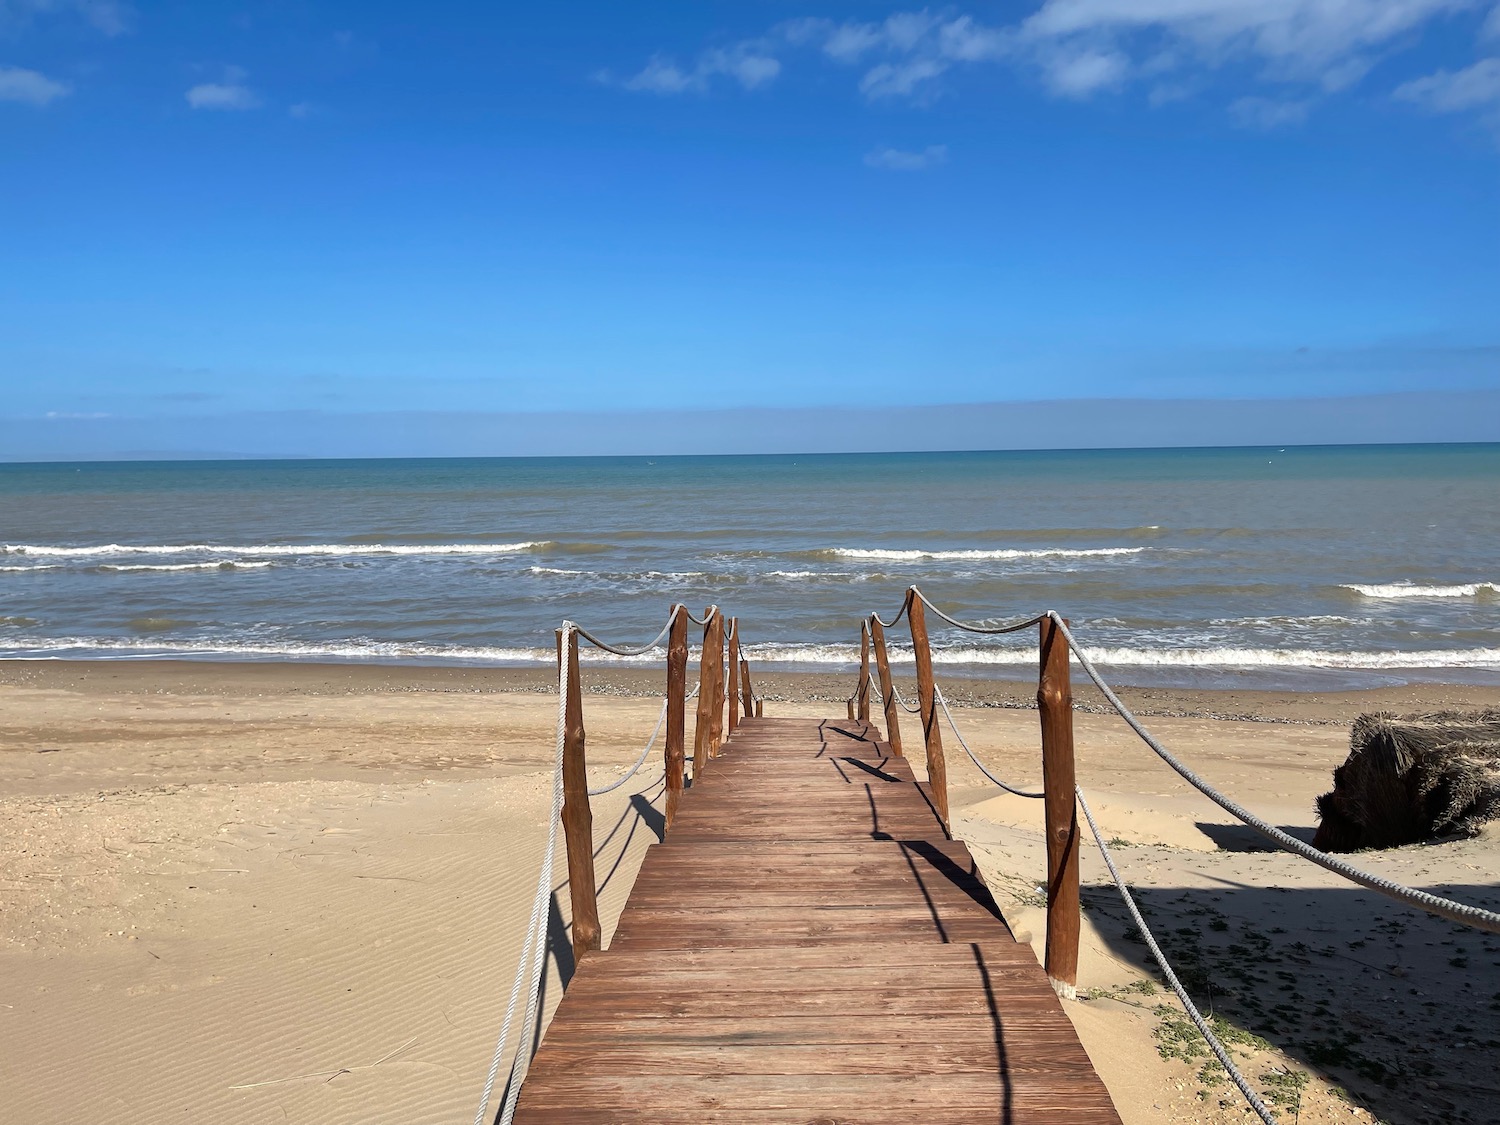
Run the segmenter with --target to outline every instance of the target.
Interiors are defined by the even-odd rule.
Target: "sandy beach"
[[[35,1125],[99,1116],[114,1122],[455,1122],[473,1115],[509,988],[544,838],[556,703],[548,671],[265,663],[4,661],[0,668],[0,845],[11,859],[0,885],[0,1073],[10,1122]],[[1500,1046],[1500,942],[1378,899],[1292,857],[1272,853],[1172,774],[1079,689],[1078,776],[1160,939],[1288,1121],[1500,1121],[1493,1064]],[[1496,705],[1496,689],[1428,685],[1330,694],[1141,690],[1125,693],[1166,742],[1225,790],[1275,823],[1310,832],[1313,801],[1346,751],[1348,721],[1364,710]],[[1246,1121],[1248,1112],[1153,980],[1096,853],[1085,851],[1084,999],[1065,1006],[1127,1123]],[[955,835],[969,842],[1018,938],[1041,947],[1042,840],[1036,803],[996,793],[948,739]],[[586,668],[590,773],[605,781],[634,759],[659,713],[657,673]],[[1038,779],[1036,721],[1025,684],[952,683],[956,719],[994,771],[1025,785]],[[645,851],[660,831],[658,766],[593,805],[606,939]],[[1366,868],[1493,908],[1500,906],[1500,835],[1360,856]],[[840,715],[849,677],[758,676],[768,714]],[[551,967],[544,1005],[550,1011],[572,966],[566,953]],[[563,888],[552,931],[565,933],[568,896]]]

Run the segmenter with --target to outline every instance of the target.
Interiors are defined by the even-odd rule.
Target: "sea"
[[[1140,450],[676,457],[0,464],[0,658],[275,660],[519,666],[552,662],[555,629],[567,618],[621,645],[651,639],[676,601],[737,614],[750,659],[786,670],[849,670],[857,660],[859,619],[874,610],[889,618],[913,583],[953,617],[991,626],[1054,608],[1068,618],[1089,652],[1121,683],[1316,691],[1426,681],[1500,685],[1500,444]],[[930,620],[935,660],[946,675],[1022,679],[1035,675],[1035,634],[985,638]],[[903,625],[891,632],[893,658],[912,659]]]

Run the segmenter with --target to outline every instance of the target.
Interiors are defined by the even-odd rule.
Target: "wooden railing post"
[[[932,800],[945,828],[949,825],[949,812],[946,779],[946,767],[937,712],[936,695],[928,637],[922,600],[913,589],[908,591],[907,614],[910,626],[915,657],[919,699],[926,751],[929,786]]]
[[[724,671],[725,621],[722,613],[716,613],[710,627],[712,636],[707,643],[711,645],[711,672],[712,690],[710,704],[710,733],[709,756],[716,757],[723,740],[725,675]]]
[[[858,709],[857,720],[868,724],[870,716],[870,636],[867,622],[861,622],[861,666],[858,693]]]
[[[700,662],[699,687],[695,723],[693,781],[697,784],[705,770],[711,736],[710,704],[712,695],[712,633],[717,616],[714,607],[710,606],[705,612],[704,634]]]
[[[742,654],[740,663],[741,669],[741,697],[743,708],[743,714],[745,718],[753,717],[754,712],[753,703],[753,690],[751,685],[748,661]]]
[[[664,816],[666,829],[670,829],[674,821],[684,788],[685,770],[685,715],[688,650],[687,638],[688,618],[685,605],[674,606],[668,645],[667,666],[667,704],[665,758],[666,799]]]
[[[903,756],[903,751],[898,720],[898,709],[889,664],[883,626],[877,616],[872,615],[869,621],[870,636],[873,643],[883,702],[887,741],[894,756]]]
[[[1075,794],[1076,784],[1068,643],[1053,618],[1047,617],[1040,622],[1040,671],[1038,693],[1042,743],[1046,840],[1048,868],[1045,969],[1056,991],[1065,998],[1075,997],[1080,935],[1079,861],[1079,833]]]
[[[564,803],[561,816],[565,834],[572,909],[572,939],[575,958],[581,961],[585,955],[601,948],[601,928],[599,919],[593,855],[592,815],[589,803],[581,688],[578,659],[578,634],[573,628],[557,631],[559,671],[566,665],[567,699],[565,713],[562,775],[564,794]]]
[[[726,698],[727,730],[730,737],[734,734],[739,722],[738,708],[740,665],[740,644],[737,618],[730,618],[728,665],[728,689]]]

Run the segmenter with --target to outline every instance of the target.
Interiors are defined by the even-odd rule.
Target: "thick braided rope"
[[[911,591],[914,596],[920,598],[926,607],[942,620],[963,631],[985,635],[1000,635],[1016,632],[1035,625],[1048,617],[1048,613],[1042,613],[1024,620],[996,627],[981,626],[961,621],[947,614],[923,594],[918,587],[912,586]]]
[[[622,657],[641,656],[656,649],[661,641],[669,634],[678,612],[686,612],[684,607],[679,605],[673,610],[663,628],[652,640],[641,646],[636,647],[612,645],[601,640],[582,627],[573,626],[579,637],[602,650]]]
[[[887,621],[879,617],[878,613],[872,613],[871,617],[876,621],[884,628],[892,628],[898,623],[907,612],[910,602],[910,596],[903,602],[897,613],[893,616],[891,620]]]
[[[908,705],[902,698],[897,685],[892,683],[892,695],[896,703],[909,713],[915,714],[920,711],[920,704],[914,705]],[[872,679],[871,688],[875,701],[883,705],[884,695]]]
[[[545,965],[545,947],[544,932],[563,797],[562,768],[568,695],[568,680],[566,662],[562,662],[559,674],[559,700],[553,782],[553,798],[546,845],[539,874],[527,931],[498,1039],[473,1125],[483,1125],[510,1033],[522,985],[525,980],[528,960],[533,962],[532,979],[521,1040],[512,1069],[510,1095],[503,1110],[502,1121],[508,1125],[514,1112],[514,1103],[519,1094],[518,1069],[524,1065],[526,1031],[534,1019],[542,970]],[[568,631],[573,627],[565,622],[564,629],[565,652]]]
[[[715,605],[707,608],[704,617],[700,619],[696,617],[684,607],[681,609],[692,623],[702,626],[706,626],[713,618],[719,612],[718,607]]]
[[[587,792],[590,797],[603,795],[612,792],[626,783],[640,770],[654,745],[666,717],[668,704],[664,698],[659,716],[650,736],[639,757],[623,776],[610,784],[595,788],[589,788]]]
[[[1116,887],[1134,923],[1153,955],[1166,980],[1214,1054],[1264,1125],[1277,1125],[1277,1121],[1241,1073],[1224,1047],[1185,990],[1150,930],[1120,874],[1081,790],[1075,788],[1076,797]]]
[[[990,781],[1007,792],[1020,797],[1035,799],[1045,798],[1044,792],[1031,792],[1019,789],[998,778],[983,764],[966,743],[954,720],[945,697],[940,688],[935,684],[934,689],[937,700],[941,705],[949,725],[962,748],[973,763]]]
[[[1217,790],[1180,761],[1154,737],[1115,694],[1082,650],[1063,619],[1053,610],[1044,615],[1050,617],[1062,633],[1079,664],[1118,714],[1156,754],[1191,785],[1227,812],[1285,849],[1355,883],[1451,921],[1471,926],[1488,932],[1500,934],[1500,914],[1445,898],[1366,872],[1297,839],[1256,816]]]

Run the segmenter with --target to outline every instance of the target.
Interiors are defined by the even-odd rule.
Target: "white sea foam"
[[[556,661],[555,649],[496,646],[450,646],[354,638],[325,642],[249,642],[202,640],[131,640],[114,638],[62,637],[58,638],[10,638],[5,647],[8,652],[30,655],[57,655],[82,652],[97,656],[143,659],[175,655],[265,659],[415,661],[456,661],[516,665],[547,665]],[[630,664],[660,664],[666,657],[665,649],[659,648],[635,657],[621,657],[584,646],[579,656],[584,663]]]
[[[1034,558],[1076,558],[1126,556],[1139,554],[1153,549],[1146,547],[1124,547],[1076,549],[1063,548],[1009,549],[922,550],[916,549],[843,548],[830,548],[825,553],[836,557],[896,561],[940,560],[1008,560]]]
[[[528,568],[528,573],[535,575],[560,576],[580,576],[586,572],[580,570],[564,569],[539,566],[532,566]]]
[[[5,647],[8,652],[36,656],[83,652],[125,658],[180,655],[239,658],[405,661],[453,661],[518,665],[546,665],[556,660],[553,649],[498,646],[451,646],[354,638],[323,642],[301,641],[271,642],[63,637],[59,638],[12,638]],[[1245,668],[1303,668],[1351,670],[1449,669],[1456,668],[1500,669],[1500,648],[1423,650],[1402,652],[1217,647],[1168,649],[1142,649],[1126,647],[1086,647],[1089,658],[1105,667]],[[746,646],[746,657],[760,662],[799,665],[849,665],[858,661],[856,651],[849,645],[759,643]],[[1011,646],[934,648],[933,663],[946,666],[1031,666],[1036,659],[1034,646]],[[666,657],[661,648],[636,657],[618,657],[586,647],[581,657],[590,663],[657,665]],[[890,659],[903,664],[912,662],[911,649],[891,646]]]
[[[99,571],[118,573],[143,572],[215,571],[259,569],[270,567],[275,564],[269,561],[226,561],[166,564],[101,564],[94,568]]]
[[[1164,649],[1085,646],[1085,652],[1094,663],[1106,666],[1234,668],[1278,667],[1359,670],[1458,668],[1500,668],[1500,648],[1399,651],[1328,651],[1324,650],[1220,647]],[[1037,658],[1034,646],[961,646],[932,649],[934,664],[1012,666],[1034,665]],[[763,662],[798,664],[849,664],[858,660],[851,645],[747,645],[747,655]],[[911,649],[893,646],[889,652],[890,660],[906,664],[914,661]]]
[[[350,557],[390,555],[428,556],[451,555],[488,555],[521,553],[549,546],[548,541],[527,541],[511,543],[382,544],[172,544],[160,545],[104,544],[86,546],[6,545],[0,548],[0,554],[46,557],[100,557],[137,555],[160,556],[195,554],[237,556],[323,556]]]
[[[0,566],[0,572],[13,573],[29,573],[62,569],[61,564],[44,564],[33,566]]]
[[[1447,585],[1420,585],[1409,583],[1371,584],[1341,584],[1341,588],[1353,591],[1365,597],[1375,599],[1426,598],[1452,598],[1475,597],[1483,593],[1500,594],[1500,585],[1492,581]]]

